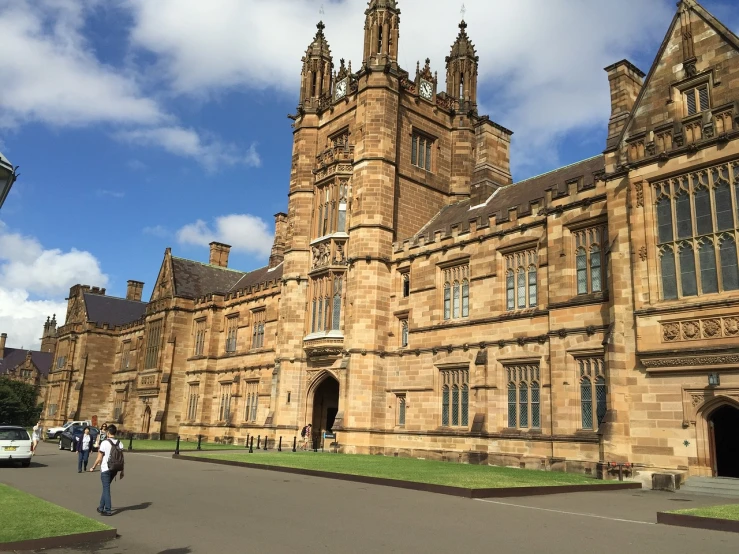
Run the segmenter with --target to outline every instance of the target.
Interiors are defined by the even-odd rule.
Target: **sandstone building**
[[[44,401],[46,397],[47,378],[53,362],[56,342],[56,318],[54,314],[53,318],[48,318],[44,326],[44,331],[41,341],[41,347],[39,351],[6,347],[8,333],[0,333],[0,377],[22,382],[37,387],[40,402]]]
[[[178,258],[167,250],[149,302],[141,302],[142,284],[131,280],[126,300],[86,286],[72,287],[66,323],[60,327],[47,401],[47,417],[52,422],[74,416],[118,421],[128,431],[156,436],[182,435],[243,442],[248,433],[290,440],[310,421],[317,435],[330,428],[344,452],[395,454],[601,473],[609,462],[630,462],[642,471],[663,469],[693,474],[739,476],[739,285],[739,39],[694,0],[682,0],[647,75],[625,60],[606,67],[612,102],[606,149],[590,159],[514,184],[508,157],[512,132],[477,112],[478,55],[462,21],[444,67],[432,68],[429,59],[412,73],[398,66],[400,7],[396,0],[371,0],[366,11],[363,61],[356,72],[342,60],[335,65],[322,23],[303,57],[299,105],[293,119],[294,141],[287,213],[276,214],[274,247],[267,266],[247,273],[228,268],[229,246],[213,242],[208,264]]]

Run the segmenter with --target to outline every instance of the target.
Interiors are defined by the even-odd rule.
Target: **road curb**
[[[739,533],[739,521],[689,515],[685,514],[678,514],[666,512],[657,512],[657,523],[667,525],[721,531]]]
[[[579,492],[612,491],[630,489],[642,489],[641,483],[596,484],[592,485],[570,485],[473,489],[443,485],[439,485],[392,479],[372,477],[305,469],[212,459],[183,455],[172,455],[173,459],[187,461],[206,463],[272,471],[377,485],[442,494],[473,499],[484,498],[535,496]]]
[[[0,543],[0,552],[17,551],[25,551],[65,547],[96,542],[101,542],[116,538],[117,534],[117,529],[106,530],[43,538],[12,542]]]

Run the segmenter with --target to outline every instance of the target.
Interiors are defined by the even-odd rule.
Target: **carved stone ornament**
[[[704,337],[709,338],[713,338],[720,335],[721,329],[721,323],[720,319],[708,319],[702,321]]]
[[[320,346],[318,347],[305,347],[306,353],[309,358],[322,357],[339,356],[342,352],[342,346]]]
[[[739,364],[739,354],[722,355],[687,357],[665,358],[642,359],[643,365],[647,368],[659,368],[689,366],[705,366],[728,365]]]
[[[633,186],[635,186],[636,199],[636,203],[637,207],[643,207],[644,205],[644,201],[643,184],[641,183],[637,183]]]
[[[739,336],[739,317],[734,315],[725,317],[710,317],[703,319],[665,323],[662,324],[662,336],[664,342],[674,342],[695,340],[702,339],[724,339]]]
[[[739,317],[728,317],[723,319],[724,325],[724,331],[727,336],[735,336],[739,335]]]
[[[691,394],[691,403],[694,408],[697,407],[704,402],[705,397],[701,394]]]
[[[643,262],[647,260],[648,251],[647,250],[646,246],[641,246],[639,253],[640,258]]]
[[[691,60],[683,63],[683,68],[687,77],[689,78],[693,77],[697,74],[697,70],[695,60]]]
[[[680,336],[680,328],[679,324],[675,323],[669,323],[663,325],[663,340],[666,342],[671,342],[677,340]]]
[[[700,338],[700,328],[697,321],[693,321],[683,322],[682,327],[683,335],[686,339],[690,340]]]

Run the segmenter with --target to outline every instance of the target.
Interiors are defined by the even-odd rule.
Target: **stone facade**
[[[53,360],[56,340],[56,317],[47,318],[44,328],[40,351],[11,348],[6,346],[8,334],[0,333],[0,377],[22,382],[37,387],[39,402],[43,402],[46,397],[47,380]]]
[[[304,56],[298,110],[292,117],[294,138],[287,213],[276,214],[276,235],[269,266],[245,274],[228,268],[229,246],[212,243],[209,265],[173,257],[168,248],[149,302],[140,303],[141,282],[129,286],[128,299],[99,300],[104,291],[73,286],[66,323],[59,330],[47,404],[59,407],[53,422],[72,416],[118,421],[127,431],[159,437],[176,435],[243,442],[249,434],[290,441],[311,421],[318,441],[326,429],[343,452],[379,453],[585,472],[607,476],[612,463],[627,463],[644,472],[663,470],[706,475],[739,473],[739,454],[725,441],[739,412],[739,283],[735,283],[739,217],[739,39],[694,1],[682,0],[648,76],[625,60],[606,68],[612,99],[606,151],[587,160],[513,185],[509,166],[511,132],[477,112],[477,56],[463,21],[446,63],[446,90],[442,92],[428,60],[411,75],[398,65],[400,12],[394,0],[371,0],[366,12],[364,60],[356,74],[342,59],[336,69],[322,23]]]

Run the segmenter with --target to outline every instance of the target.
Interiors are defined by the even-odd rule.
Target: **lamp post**
[[[11,188],[18,176],[17,172],[17,167],[14,167],[7,158],[0,153],[0,207],[1,209],[9,193]]]

